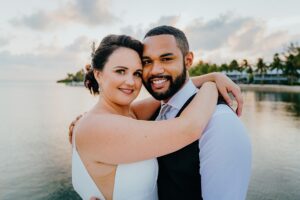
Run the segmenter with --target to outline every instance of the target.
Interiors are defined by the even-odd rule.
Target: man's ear
[[[184,60],[186,68],[188,70],[189,70],[193,63],[193,61],[194,57],[193,52],[188,52],[185,57],[185,62]]]

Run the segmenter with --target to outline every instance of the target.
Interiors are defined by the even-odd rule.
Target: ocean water
[[[71,184],[71,147],[68,141],[68,125],[77,115],[87,110],[97,101],[97,97],[91,96],[87,90],[81,87],[72,87],[45,81],[0,81],[0,200],[21,199],[39,200],[44,199],[80,199],[73,190]],[[293,200],[300,199],[300,93],[272,93],[245,91],[244,96],[245,104],[242,119],[248,129],[252,144],[253,152],[253,164],[252,175],[247,198],[249,200]],[[142,98],[147,95],[144,90],[139,98]]]

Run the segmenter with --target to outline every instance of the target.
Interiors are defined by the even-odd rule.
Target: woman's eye
[[[123,75],[125,74],[125,70],[119,69],[121,70],[116,70],[117,73]]]

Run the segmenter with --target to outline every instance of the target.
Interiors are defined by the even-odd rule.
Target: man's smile
[[[166,76],[163,76],[159,77],[155,77],[150,79],[151,86],[153,91],[162,89],[166,87],[167,86],[169,86],[170,78],[172,77]]]

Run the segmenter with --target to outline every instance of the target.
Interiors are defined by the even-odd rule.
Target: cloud
[[[15,26],[23,26],[28,27],[35,30],[52,30],[54,29],[70,23],[77,23],[86,25],[91,26],[105,25],[109,25],[118,20],[116,16],[111,13],[109,0],[74,0],[67,3],[55,10],[51,11],[44,11],[40,10],[30,15],[24,15],[20,18],[14,18],[10,20],[11,24]]]
[[[256,62],[257,57],[262,57],[271,62],[274,53],[280,52],[283,46],[293,41],[297,41],[297,37],[284,30],[270,32],[266,22],[264,21],[248,17],[237,17],[231,14],[226,14],[204,22],[202,19],[196,19],[191,22],[184,29],[190,43],[191,49],[197,53],[202,59],[217,63],[228,62],[233,59],[241,59],[246,58]]]
[[[191,48],[194,49],[212,50],[224,46],[227,42],[230,37],[234,34],[246,23],[252,19],[246,18],[233,18],[233,16],[229,14],[225,14],[218,17],[214,19],[208,20],[210,21],[205,21],[201,19],[194,19],[184,28],[184,32],[185,32],[189,40]]]
[[[10,21],[12,25],[17,26],[22,25],[20,26],[25,26],[29,27],[33,29],[40,30],[47,30],[51,29],[55,27],[55,24],[50,14],[51,13],[47,13],[40,11],[28,16],[24,16],[20,19],[15,18]]]
[[[163,25],[176,26],[180,19],[180,16],[163,16],[159,18],[157,22],[153,23],[152,22],[148,28],[149,29],[154,28],[154,27]]]
[[[2,47],[6,46],[9,42],[8,40],[4,38],[0,38],[0,47]]]
[[[188,22],[186,26],[182,28],[188,38],[191,50],[195,52],[196,57],[195,62],[200,59],[217,63],[229,62],[233,59],[242,59],[246,58],[255,62],[258,57],[262,57],[269,61],[272,60],[274,53],[282,51],[284,46],[289,44],[291,42],[300,42],[300,36],[291,34],[287,31],[283,30],[270,32],[266,22],[264,21],[249,17],[238,17],[230,13],[226,13],[210,20],[204,20],[200,18],[193,19]],[[166,24],[166,25],[177,26],[181,16],[162,16],[159,20],[144,27],[141,25],[133,26],[129,26],[121,28],[121,32],[135,37],[139,39],[142,39],[146,32],[153,27]]]
[[[176,26],[180,19],[180,16],[162,16],[155,22],[149,24],[148,26],[144,27],[140,24],[133,26],[132,25],[123,27],[120,30],[121,34],[126,34],[138,39],[142,40],[147,31],[148,31],[152,28],[157,27],[155,26],[165,25]]]
[[[277,30],[270,31],[266,21],[255,19],[257,18],[245,17],[240,17],[230,13],[226,13],[209,20],[204,20],[200,18],[192,19],[182,29],[186,34],[190,44],[191,50],[195,52],[196,60],[203,59],[207,61],[218,63],[229,62],[233,59],[242,59],[246,58],[255,62],[258,57],[262,57],[269,61],[273,60],[272,59],[275,52],[282,52],[284,46],[292,42],[300,41],[300,36],[291,34],[285,30],[275,31]],[[153,27],[161,25],[170,25],[175,27],[179,24],[180,16],[163,16],[155,22],[151,23],[147,26],[142,26],[141,24],[134,26],[128,26],[121,28],[121,32],[135,37],[139,39],[142,39],[146,32]]]
[[[63,78],[67,72],[73,72],[79,69],[84,67],[90,61],[90,57],[92,40],[84,36],[79,36],[81,37],[76,38],[72,43],[66,46],[60,46],[57,44],[45,45],[41,44],[36,47],[35,51],[28,53],[18,54],[14,54],[8,51],[0,51],[0,69],[3,73],[0,77],[1,78],[5,77],[5,72],[17,73],[24,72],[40,71],[39,75],[34,74],[30,74],[30,79],[35,79],[35,76],[43,75],[42,76],[47,79],[56,79]],[[57,75],[60,74],[60,77]]]
[[[0,48],[3,47],[7,46],[14,37],[15,36],[9,36],[11,37],[7,36],[3,36],[1,37],[0,35]]]
[[[137,39],[142,40],[143,37],[145,32],[143,28],[140,26],[136,26],[128,25],[130,26],[121,27],[120,29],[120,33],[123,34],[128,35]]]

